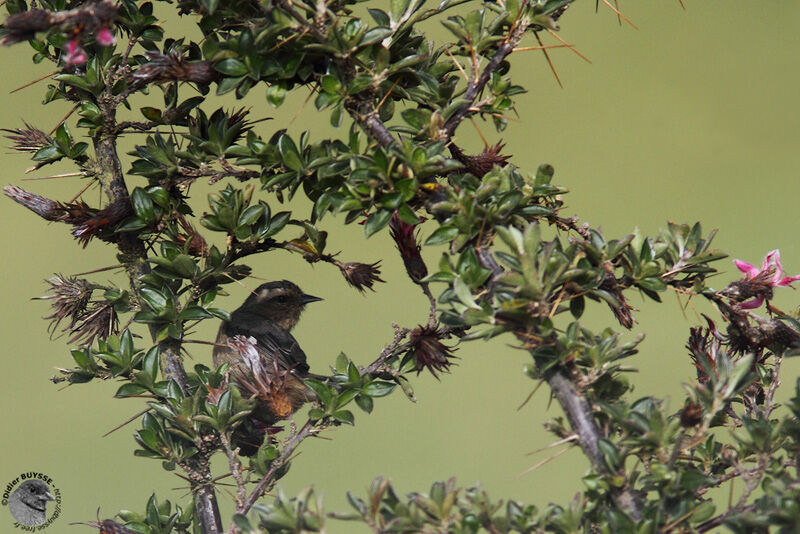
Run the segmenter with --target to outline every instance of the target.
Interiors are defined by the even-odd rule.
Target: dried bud
[[[111,203],[103,209],[98,211],[89,207],[81,201],[64,204],[26,191],[14,186],[5,186],[3,190],[6,195],[46,220],[63,222],[74,226],[72,233],[81,243],[85,247],[93,236],[110,243],[116,241],[116,236],[113,232],[115,226],[124,219],[134,213],[128,199],[120,199]]]
[[[703,411],[702,406],[698,403],[690,402],[685,405],[680,414],[680,423],[685,428],[693,427],[697,425],[702,421],[703,415]]]
[[[27,208],[46,220],[51,221],[60,221],[64,214],[63,206],[60,203],[33,193],[28,192],[15,186],[5,186],[3,189],[5,195]]]
[[[686,347],[689,351],[690,356],[696,368],[698,380],[701,384],[707,383],[710,378],[707,372],[707,368],[716,374],[716,363],[717,351],[719,348],[719,341],[715,339],[710,339],[709,335],[711,331],[697,327],[690,329],[690,335]]]
[[[720,294],[738,303],[741,303],[752,298],[759,302],[763,302],[764,299],[769,300],[773,299],[773,287],[769,280],[772,275],[770,272],[764,272],[751,279],[745,279],[730,283],[728,287],[721,291]]]
[[[32,126],[24,121],[25,128],[11,129],[0,129],[0,130],[9,133],[5,137],[15,143],[9,147],[14,150],[23,152],[28,151],[35,152],[44,147],[52,144],[52,138],[44,132]]]
[[[130,203],[129,199],[119,199],[106,206],[105,208],[82,220],[77,220],[77,216],[73,220],[67,221],[77,225],[72,230],[73,235],[85,248],[92,237],[97,237],[105,241],[114,241],[115,239],[113,232],[114,227],[123,220],[133,214],[133,210]]]
[[[375,282],[386,282],[380,278],[380,271],[379,267],[380,261],[371,264],[367,264],[358,262],[350,262],[346,263],[336,262],[347,282],[361,292],[367,288],[374,291],[373,286]]]
[[[79,323],[69,330],[73,336],[69,339],[69,343],[77,343],[80,345],[90,345],[98,335],[101,339],[105,339],[110,335],[116,335],[119,331],[119,319],[112,303],[105,301],[99,301],[94,303],[81,315]]]
[[[620,288],[617,280],[613,273],[613,267],[609,261],[604,264],[605,273],[604,278],[599,288],[611,293],[616,299],[619,304],[615,305],[608,301],[608,305],[621,325],[628,329],[632,328],[634,321],[631,311],[633,308],[627,304],[625,297],[621,288]]]
[[[417,224],[412,225],[407,223],[400,218],[397,212],[395,212],[389,224],[391,237],[395,241],[397,248],[401,255],[408,275],[414,283],[418,283],[428,275],[428,271],[420,253],[421,247],[418,243],[415,229]]]
[[[133,77],[149,83],[153,82],[157,83],[169,81],[183,81],[199,83],[209,83],[217,78],[218,74],[213,68],[210,62],[204,61],[189,61],[178,52],[173,51],[167,54],[156,52],[149,52],[145,54],[149,62],[141,66],[134,72]]]
[[[51,306],[54,313],[44,318],[51,321],[49,328],[51,335],[65,318],[70,318],[70,323],[65,330],[73,328],[85,311],[94,290],[99,287],[94,285],[83,279],[56,274],[46,282],[50,285],[51,294],[37,298],[41,300],[52,300]]]
[[[454,158],[463,164],[468,172],[479,178],[481,178],[496,166],[501,166],[505,165],[511,156],[504,156],[499,153],[505,145],[499,142],[493,147],[486,146],[482,152],[475,156],[466,155],[460,148],[453,143],[450,146],[450,150]]]
[[[172,238],[177,245],[183,248],[190,255],[198,257],[204,257],[208,251],[208,246],[206,240],[182,215],[178,215],[178,224],[183,232],[173,234]]]
[[[416,362],[417,374],[427,368],[435,378],[439,379],[437,372],[449,372],[449,367],[453,364],[451,360],[456,357],[451,353],[455,350],[443,344],[440,340],[449,336],[447,332],[437,327],[427,326],[418,326],[409,334],[409,349],[403,361],[413,358]]]

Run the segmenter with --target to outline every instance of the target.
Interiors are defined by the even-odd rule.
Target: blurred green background
[[[499,137],[488,123],[478,125],[491,144],[502,138],[517,165],[530,171],[545,162],[556,166],[555,182],[571,189],[564,215],[578,214],[610,236],[622,236],[636,227],[653,234],[668,221],[702,222],[705,229],[720,228],[716,246],[755,264],[771,249],[780,248],[788,275],[800,272],[795,215],[800,171],[800,76],[799,3],[732,0],[687,0],[684,12],[677,1],[620,2],[622,10],[640,29],[619,26],[615,15],[602,5],[596,15],[593,2],[582,0],[563,16],[561,36],[593,61],[590,66],[564,48],[550,52],[565,88],[559,88],[539,51],[514,55],[514,80],[530,91],[518,99],[519,118]],[[530,474],[517,476],[553,451],[525,456],[553,440],[541,423],[561,413],[543,387],[521,411],[516,410],[535,385],[520,372],[527,358],[502,339],[460,346],[458,366],[438,382],[426,373],[414,382],[419,403],[413,404],[399,394],[377,403],[372,416],[356,413],[356,428],[344,427],[325,434],[334,440],[308,440],[281,485],[290,495],[311,483],[324,496],[327,510],[346,510],[345,491],[362,494],[374,475],[388,475],[401,492],[426,491],[432,482],[454,476],[462,486],[482,482],[495,498],[514,498],[543,506],[550,502],[564,503],[580,490],[586,463],[575,449]],[[163,471],[158,462],[132,457],[134,423],[102,439],[101,435],[142,409],[140,400],[112,400],[117,384],[109,382],[63,388],[47,381],[58,366],[72,366],[65,339],[49,340],[42,317],[49,314],[49,304],[29,299],[45,293],[44,280],[56,272],[72,274],[114,264],[111,248],[93,241],[84,252],[61,225],[47,223],[2,197],[2,296],[3,384],[0,395],[3,416],[0,484],[30,469],[49,474],[63,494],[63,516],[52,530],[68,532],[67,522],[92,520],[99,505],[103,518],[121,509],[142,510],[151,491],[174,500],[188,494],[181,479]],[[344,284],[337,270],[327,265],[312,266],[281,251],[247,262],[265,279],[289,278],[326,301],[310,306],[295,333],[315,370],[323,372],[340,351],[366,365],[391,338],[391,322],[409,326],[425,321],[426,300],[407,278],[386,232],[364,242],[362,226],[339,228],[340,220],[325,218],[323,227],[331,232],[328,246],[345,260],[382,261],[384,284],[364,296]],[[632,304],[640,308],[633,334],[647,332],[641,354],[629,362],[639,368],[634,395],[667,396],[675,409],[683,400],[680,384],[694,374],[683,346],[690,326],[699,322],[691,306],[684,316],[672,294],[658,307],[635,298]],[[47,131],[69,110],[65,104],[39,105],[45,82],[10,95],[11,90],[47,72],[50,66],[30,64],[31,49],[24,44],[0,50],[2,64],[0,127],[20,128],[23,119]],[[338,134],[309,104],[290,125],[306,95],[290,99],[278,111],[268,107],[262,91],[254,90],[246,102],[254,117],[275,117],[256,128],[266,137],[277,128],[288,127],[293,135],[309,129],[315,139]],[[61,200],[70,199],[85,185],[75,178],[24,183],[30,161],[3,148],[3,181]],[[466,122],[458,132],[459,144],[474,152],[482,147],[474,128]],[[247,293],[234,283],[219,305],[234,310]],[[593,327],[617,324],[602,308],[588,318]],[[718,264],[726,271],[713,283],[721,288],[737,274],[728,260]],[[208,346],[188,345],[195,362],[210,363]],[[203,212],[207,185],[197,184],[193,190],[197,215]],[[209,321],[190,337],[211,341],[217,326]],[[793,361],[784,366],[783,382],[791,389],[799,368]],[[792,309],[796,295],[784,289],[775,303]],[[50,166],[26,177],[70,171],[68,167]],[[329,532],[352,532],[352,524],[330,523]],[[181,20],[181,27],[195,36],[190,19]],[[440,251],[429,250],[429,265],[434,266]],[[99,273],[98,282],[119,278],[110,273]],[[220,462],[214,469],[221,475],[228,467]],[[84,198],[97,203],[96,190]],[[218,105],[241,105],[228,98]],[[447,38],[435,27],[436,38]]]

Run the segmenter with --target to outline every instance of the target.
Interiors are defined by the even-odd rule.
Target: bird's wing
[[[296,340],[290,333],[273,322],[263,320],[252,326],[245,327],[228,324],[225,333],[229,338],[238,335],[249,337],[253,337],[256,341],[258,353],[271,368],[273,361],[277,361],[278,367],[284,370],[292,370],[302,375],[309,371],[306,356]]]

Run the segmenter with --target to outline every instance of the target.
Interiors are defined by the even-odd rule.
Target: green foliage
[[[781,359],[800,353],[798,315],[766,317],[753,312],[781,286],[790,285],[775,254],[720,291],[707,285],[724,253],[711,248],[714,232],[704,233],[701,226],[670,223],[659,235],[604,236],[600,230],[561,215],[567,189],[553,182],[554,168],[544,163],[533,174],[518,168],[502,152],[502,143],[479,152],[457,145],[456,129],[466,119],[490,119],[497,132],[503,132],[524,89],[513,81],[508,57],[524,39],[553,30],[573,0],[441,1],[397,0],[362,11],[355,1],[178,0],[178,12],[195,16],[203,39],[167,38],[160,23],[170,5],[145,2],[97,3],[42,1],[40,11],[9,0],[3,42],[29,41],[36,62],[47,59],[59,66],[43,98],[48,105],[64,100],[77,111],[48,134],[33,127],[9,131],[16,150],[31,152],[37,167],[67,159],[105,192],[110,202],[94,209],[75,199],[65,204],[9,187],[6,194],[49,221],[67,222],[83,245],[95,236],[115,246],[130,287],[105,287],[80,279],[52,279],[53,328],[68,320],[75,367],[61,372],[71,384],[111,378],[120,382],[116,398],[146,397],[133,454],[161,461],[165,471],[181,470],[190,484],[194,501],[182,507],[150,497],[143,515],[123,510],[118,515],[134,533],[211,532],[216,523],[231,523],[216,513],[210,459],[224,455],[236,488],[236,514],[231,520],[240,532],[324,532],[326,516],[311,487],[291,498],[279,491],[265,504],[255,504],[286,474],[300,442],[333,426],[356,424],[353,406],[373,415],[378,400],[400,390],[413,401],[413,371],[447,372],[453,356],[450,337],[465,342],[504,335],[529,355],[525,376],[547,385],[565,413],[546,426],[559,440],[579,446],[591,463],[580,495],[570,503],[543,508],[514,501],[492,501],[480,487],[461,490],[452,480],[401,498],[386,478],[375,479],[365,499],[348,495],[355,513],[333,513],[329,517],[361,521],[377,532],[704,532],[723,524],[737,533],[777,527],[789,533],[799,522],[797,460],[800,449],[800,386],[784,408],[775,403]],[[186,370],[180,356],[186,333],[200,320],[230,320],[222,285],[250,276],[247,256],[280,250],[294,253],[291,259],[332,264],[359,291],[381,281],[378,263],[341,262],[327,248],[329,227],[363,222],[365,238],[389,230],[409,275],[431,301],[417,328],[399,328],[375,361],[362,367],[340,353],[327,376],[277,367],[258,378],[259,395],[235,379],[252,361]],[[632,293],[660,302],[666,292],[712,301],[728,327],[723,335],[711,320],[689,332],[687,348],[697,373],[678,412],[655,397],[633,398],[629,364],[642,337],[629,341],[611,327],[592,332],[583,322],[587,308],[596,305],[627,330],[635,325]],[[230,103],[258,89],[271,107],[280,107],[291,92],[314,95],[314,106],[340,134],[328,139],[278,128],[260,136],[245,110],[210,109],[210,90]],[[301,426],[266,426],[252,415],[260,402],[285,402],[293,381],[309,389]],[[722,510],[709,494],[741,477],[746,482],[741,499]],[[201,215],[189,207],[190,186],[201,178],[217,185]],[[117,141],[133,131],[147,134],[134,149],[127,173],[120,164]],[[425,21],[439,21],[449,33],[446,44],[430,41],[422,30]],[[442,252],[437,270],[427,270],[420,250],[431,246]],[[163,105],[140,106],[139,95],[162,91]],[[281,210],[279,206],[299,193],[311,208]],[[114,28],[121,43],[110,45],[107,32]],[[70,130],[79,131],[92,142],[77,141]],[[90,300],[95,289],[104,289],[102,300]],[[214,233],[225,245],[208,245]]]

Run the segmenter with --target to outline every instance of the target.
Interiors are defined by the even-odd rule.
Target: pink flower
[[[72,39],[68,44],[67,49],[67,53],[65,59],[66,65],[73,65],[82,64],[87,61],[87,57],[85,53],[81,47],[77,39]]]
[[[749,263],[737,259],[733,260],[736,266],[745,276],[744,281],[748,282],[752,281],[759,282],[771,288],[785,286],[792,287],[791,284],[795,281],[800,280],[800,275],[783,277],[783,269],[780,260],[780,253],[777,249],[768,253],[764,260],[760,269]],[[739,304],[739,307],[745,309],[753,309],[759,307],[763,302],[765,298],[765,294],[761,294],[748,301]]]
[[[103,27],[97,32],[95,37],[97,43],[103,46],[111,46],[115,43],[115,39],[113,34],[109,28]]]

